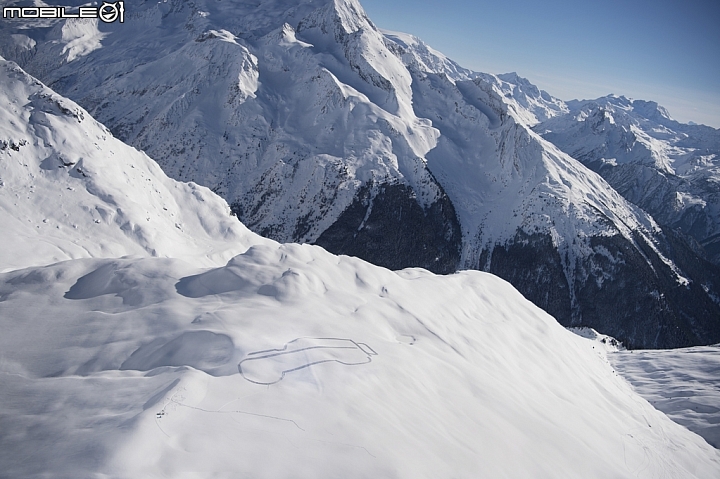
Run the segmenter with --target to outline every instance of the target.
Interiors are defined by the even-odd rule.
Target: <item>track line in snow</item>
[[[371,363],[373,355],[378,355],[371,347],[364,343],[359,343],[350,339],[338,338],[297,338],[285,344],[282,348],[257,351],[248,353],[246,357],[238,363],[238,372],[248,381],[256,384],[267,385],[276,384],[285,378],[287,374],[316,365],[329,362],[334,362],[349,366]]]

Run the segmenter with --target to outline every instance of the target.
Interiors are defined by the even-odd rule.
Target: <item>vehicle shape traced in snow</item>
[[[334,362],[349,366],[370,363],[377,353],[367,344],[356,342],[350,339],[332,338],[297,338],[285,344],[283,348],[258,351],[249,353],[238,365],[239,373],[247,380],[256,384],[269,385],[277,383],[283,379],[286,374],[323,363]]]

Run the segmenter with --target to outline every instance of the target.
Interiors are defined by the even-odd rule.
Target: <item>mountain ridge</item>
[[[672,119],[667,111],[656,103],[611,95],[594,100],[568,102],[570,112],[535,126],[535,130],[566,152],[600,174],[627,199],[650,213],[660,223],[667,227],[680,230],[702,245],[706,257],[717,265],[720,260],[717,236],[720,232],[719,182],[720,130],[702,125],[682,124]]]
[[[41,30],[27,31],[37,43],[24,64],[63,93],[75,98],[123,139],[148,152],[176,179],[197,181],[223,196],[249,228],[279,241],[318,242],[332,252],[354,254],[394,268],[418,266],[446,274],[461,268],[485,269],[512,280],[520,290],[566,325],[590,325],[635,347],[680,346],[720,340],[717,270],[709,266],[702,281],[691,276],[693,249],[667,237],[654,219],[619,195],[603,179],[530,130],[529,126],[563,115],[568,107],[512,73],[498,76],[467,71],[411,36],[379,32],[355,1],[245,3],[171,2],[137,5],[124,25],[95,25],[104,36],[100,47],[73,58]],[[621,307],[611,310],[592,299],[602,290],[612,298],[630,281],[639,284],[636,292],[626,293]],[[654,323],[633,312],[637,303],[661,319]],[[5,27],[0,45],[9,46],[14,30]],[[542,276],[543,268],[559,272],[551,282]],[[535,274],[528,270],[534,258],[542,258]],[[57,37],[66,26],[59,23],[49,30]],[[620,314],[615,323],[606,323],[603,317]],[[161,45],[157,50],[142,50],[147,43]]]
[[[183,184],[172,180],[146,155],[120,142],[75,103],[58,95],[27,74],[15,64],[0,58],[0,102],[10,107],[0,112],[0,215],[7,236],[0,258],[0,270],[50,263],[69,259],[125,256],[129,255],[172,256],[182,255],[197,256],[200,263],[215,265],[246,249],[253,234],[231,216],[229,206],[205,188],[194,184]]]

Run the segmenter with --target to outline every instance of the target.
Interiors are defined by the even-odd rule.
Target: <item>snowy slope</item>
[[[720,374],[720,345],[705,346],[688,348],[645,350],[626,350],[623,345],[614,338],[601,334],[590,328],[567,328],[572,332],[592,342],[592,348],[605,357],[621,376],[630,382],[636,392],[671,419],[703,437],[711,445],[720,450]]]
[[[0,252],[0,271],[82,257],[117,257],[127,255],[197,257],[200,262],[209,265],[220,264],[259,240],[231,215],[227,204],[206,188],[169,179],[150,158],[116,139],[74,102],[61,97],[25,73],[16,64],[0,59],[0,171],[0,222],[3,226],[3,246]]]
[[[258,245],[219,268],[204,271],[173,259],[85,259],[0,274],[0,350],[4,351],[0,367],[0,465],[9,477],[159,477],[382,477],[415,478],[457,477],[714,478],[720,473],[720,452],[642,400],[587,340],[569,333],[500,278],[474,271],[441,277],[415,268],[394,273],[354,258],[337,257],[311,245]]]
[[[121,139],[151,154],[172,177],[209,186],[234,205],[243,221],[254,230],[280,241],[315,241],[352,202],[362,185],[392,184],[409,185],[421,206],[428,207],[443,196],[421,159],[433,144],[437,132],[411,112],[410,78],[402,63],[384,48],[384,40],[354,1],[294,2],[185,2],[173,0],[168,2],[128,5],[128,19],[123,25],[94,25],[108,30],[101,49],[70,59],[62,42],[52,40],[70,27],[62,22],[46,31],[24,32],[44,36],[33,59],[22,65],[59,91],[82,104]]]
[[[298,2],[251,4],[235,1],[225,5],[172,3],[135,5],[125,25],[86,25],[107,30],[102,48],[90,51],[82,58],[63,55],[66,45],[52,40],[70,27],[60,22],[48,33],[36,31],[35,36],[45,35],[33,58],[23,65],[64,94],[76,99],[124,140],[149,153],[175,178],[196,181],[210,187],[235,205],[241,218],[254,230],[278,240],[315,241],[350,206],[362,185],[406,183],[421,206],[428,207],[444,195],[425,166],[424,155],[437,144],[438,131],[412,108],[411,76],[402,61],[426,61],[436,73],[448,71],[456,79],[482,78],[503,93],[516,115],[531,124],[563,111],[561,104],[523,79],[510,75],[515,85],[496,77],[463,69],[414,38],[387,32],[387,38],[368,21],[359,5],[353,2]],[[453,213],[448,212],[438,233],[452,233]],[[400,36],[415,48],[398,51]],[[11,46],[15,48],[20,34],[14,34]],[[139,48],[150,43],[160,48]],[[128,69],[128,61],[139,66]]]
[[[701,125],[686,125],[673,120],[665,109],[655,103],[610,95],[599,99],[569,102],[570,112],[537,125],[536,130],[563,150],[599,173],[626,198],[650,213],[661,224],[680,229],[695,239],[703,246],[708,257],[717,264],[720,259],[720,170],[720,130]]]
[[[356,0],[187,2],[172,0],[128,4],[125,24],[58,22],[42,29],[27,22],[7,22],[2,25],[0,48],[52,87],[81,104],[122,139],[151,154],[171,177],[205,184],[226,199],[241,219],[254,231],[277,240],[317,243],[332,252],[353,255],[393,269],[417,265],[443,274],[466,268],[488,270],[512,282],[523,294],[567,325],[590,325],[633,346],[679,346],[720,341],[720,270],[708,269],[680,239],[668,237],[648,215],[623,199],[600,177],[529,130],[528,126],[564,113],[568,107],[514,74],[496,76],[467,71],[412,36],[377,30]]]
[[[428,73],[443,74],[454,81],[462,81],[479,79],[496,89],[502,96],[506,107],[512,110],[516,119],[528,126],[533,126],[544,120],[569,112],[568,108],[562,100],[555,98],[515,73],[509,73],[497,75],[477,72],[464,68],[455,62],[414,36],[404,33],[382,30],[386,38],[390,41],[387,46],[401,57],[404,63],[411,68]]]
[[[627,378],[638,393],[670,418],[706,439],[708,443],[720,449],[720,380],[720,345],[668,350],[638,351],[622,351],[608,355],[611,363],[623,377]]]

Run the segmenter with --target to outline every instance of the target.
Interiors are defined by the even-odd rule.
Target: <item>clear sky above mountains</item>
[[[678,121],[693,121],[720,128],[720,3],[716,0],[605,0],[601,1],[569,0],[507,0],[500,2],[421,0],[360,0],[370,18],[381,28],[414,34],[466,67],[492,73],[516,71],[553,95],[565,100],[599,97],[610,93],[660,102]]]

